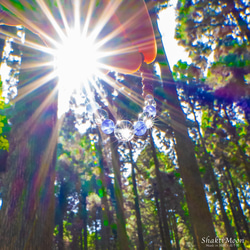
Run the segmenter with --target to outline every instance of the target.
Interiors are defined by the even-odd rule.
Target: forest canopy
[[[158,13],[171,6],[172,1],[139,0],[115,1],[69,1],[65,0],[47,1],[21,1],[3,0],[0,4],[0,196],[0,250],[25,249],[29,250],[59,249],[123,249],[168,249],[250,249],[250,102],[250,12],[249,1],[223,0],[178,0],[176,6],[176,20],[175,39],[188,52],[191,62],[179,61],[171,71],[163,45],[164,39],[158,27]],[[58,47],[62,53],[58,57]]]

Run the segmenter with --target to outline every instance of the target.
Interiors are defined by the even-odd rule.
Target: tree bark
[[[226,192],[229,203],[233,216],[237,232],[238,232],[239,239],[242,239],[243,237],[239,223],[237,217],[236,213],[235,208],[232,202],[228,191],[227,192],[227,187],[226,190],[225,188]],[[243,250],[245,250],[246,249],[243,243],[241,241],[241,246]]]
[[[135,164],[133,160],[132,147],[131,143],[129,141],[129,149],[131,165],[132,165],[131,167],[133,187],[134,199],[135,203],[135,207],[137,223],[137,228],[139,244],[139,250],[144,250],[145,248],[143,236],[143,231],[141,217],[139,201],[139,197],[138,195],[136,179],[135,172]]]
[[[226,212],[224,207],[223,200],[220,190],[218,182],[215,174],[214,171],[209,153],[207,151],[206,144],[202,135],[200,129],[199,123],[196,117],[193,104],[191,102],[189,98],[189,101],[192,111],[195,121],[196,126],[198,131],[199,137],[201,141],[203,150],[204,151],[206,162],[207,160],[206,166],[210,176],[212,180],[212,185],[213,183],[216,193],[216,197],[219,202],[219,204],[221,211],[224,224],[227,234],[228,237],[233,239],[234,237],[233,231]],[[233,245],[229,248],[234,250],[238,248],[234,247]]]
[[[164,247],[169,250],[173,249],[172,248],[171,242],[170,235],[169,227],[167,221],[167,216],[164,198],[164,193],[161,176],[159,168],[159,162],[157,157],[156,152],[155,146],[152,134],[152,131],[150,131],[150,139],[151,147],[153,152],[153,156],[155,165],[155,169],[157,184],[157,189],[159,194],[160,202],[160,212],[162,219],[164,234],[165,245],[163,248],[164,250]]]
[[[238,193],[236,189],[232,178],[229,169],[228,163],[226,160],[225,163],[227,176],[229,180],[230,185],[232,189],[233,202],[234,202],[238,217],[236,218],[240,220],[238,221],[241,222],[241,226],[244,232],[245,229],[245,231],[244,235],[245,235],[247,240],[250,240],[250,233],[247,221],[242,209],[238,196]]]
[[[114,185],[114,191],[116,202],[116,206],[117,221],[117,225],[118,239],[119,249],[124,250],[128,250],[129,248],[128,239],[126,231],[126,223],[124,211],[124,205],[122,193],[121,176],[120,171],[120,167],[119,154],[117,150],[117,141],[115,137],[114,136],[110,136],[111,140],[110,142],[112,155],[112,162],[114,173],[115,178]]]
[[[99,163],[101,171],[100,174],[100,179],[102,183],[101,189],[102,189],[103,196],[101,200],[102,204],[102,221],[101,236],[101,240],[102,244],[101,245],[101,249],[105,250],[109,249],[110,239],[110,232],[111,232],[110,228],[111,222],[109,216],[109,208],[107,194],[107,184],[105,179],[104,166],[104,159],[102,149],[102,139],[99,130],[97,131],[99,138],[98,145],[97,149],[99,153],[100,158]]]
[[[242,184],[240,188],[241,196],[243,198],[244,204],[245,209],[248,211],[248,215],[250,215],[250,206],[245,195],[243,191],[243,189],[246,190],[245,186],[244,184],[242,188]]]
[[[88,248],[88,235],[87,226],[88,220],[87,222],[88,218],[87,205],[87,196],[88,196],[87,192],[83,190],[82,193],[82,206],[83,212],[82,210],[83,222],[83,230],[84,246],[84,250],[87,250]]]
[[[161,216],[160,212],[160,208],[158,196],[158,191],[156,187],[156,184],[154,187],[154,194],[155,200],[157,211],[157,213],[159,221],[159,228],[162,242],[163,250],[164,250],[166,249],[165,244],[166,246],[165,240],[164,233],[163,229]]]
[[[58,250],[64,250],[63,232],[64,231],[63,224],[63,220],[65,211],[67,204],[67,185],[62,179],[61,181],[60,192],[58,198],[58,212],[57,210],[58,216]]]
[[[158,28],[156,11],[151,11],[151,18],[156,36],[158,49],[157,54],[157,61],[160,66],[163,85],[163,89],[167,95],[168,110],[170,115],[172,127],[174,131],[176,142],[176,148],[179,166],[186,193],[187,202],[191,220],[196,238],[198,249],[206,249],[206,244],[202,244],[202,240],[205,237],[215,238],[216,237],[212,220],[211,214],[210,214],[198,166],[195,156],[194,147],[187,131],[186,120],[179,102],[175,84],[170,70],[168,61],[164,50],[160,33]],[[214,249],[220,249],[215,247]]]
[[[173,226],[175,237],[176,246],[176,250],[180,250],[179,238],[178,233],[177,223],[176,218],[174,213],[172,213],[171,216],[172,216]]]
[[[10,152],[7,164],[7,171],[4,182],[3,199],[3,206],[0,212],[1,222],[0,235],[1,249],[24,249],[29,250],[38,249],[52,249],[53,243],[54,217],[54,192],[55,170],[57,135],[57,97],[55,90],[56,85],[55,80],[48,82],[45,77],[52,71],[45,67],[41,69],[32,69],[32,74],[21,68],[20,77],[19,95],[16,100],[10,142]],[[23,62],[30,63],[35,62],[37,59],[47,61],[52,58],[45,57],[41,52],[35,52],[29,49],[23,49]]]

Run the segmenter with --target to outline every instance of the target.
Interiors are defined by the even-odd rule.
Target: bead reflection
[[[133,125],[130,121],[124,120],[123,121],[119,121],[115,127],[114,132],[115,135],[118,140],[121,141],[125,142],[129,141],[133,138],[134,134],[134,129]]]

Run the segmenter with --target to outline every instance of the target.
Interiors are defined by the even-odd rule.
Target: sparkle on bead
[[[92,102],[87,105],[86,110],[90,115],[94,121],[97,125],[101,125],[101,130],[106,134],[110,134],[114,132],[116,138],[120,141],[126,142],[133,139],[134,135],[141,136],[145,134],[147,130],[153,127],[154,119],[156,115],[156,103],[152,95],[147,95],[145,98],[145,105],[143,113],[139,114],[138,121],[133,125],[130,121],[126,120],[120,121],[115,125],[111,119],[108,119],[108,114],[105,110],[100,108],[99,104],[95,102]]]
[[[133,138],[134,134],[134,129],[133,125],[130,121],[126,120],[121,120],[123,121],[119,121],[115,127],[114,132],[115,135],[118,140],[121,141],[125,142],[129,141]]]
[[[148,118],[144,120],[144,122],[147,128],[149,129],[153,127],[153,122],[154,124],[153,117],[148,117]]]

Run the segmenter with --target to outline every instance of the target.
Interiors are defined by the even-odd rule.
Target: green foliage
[[[206,82],[216,88],[230,84],[234,82],[242,87],[242,90],[234,91],[234,95],[238,98],[246,94],[244,86],[247,82],[248,76],[250,72],[249,61],[250,56],[249,47],[250,38],[249,21],[247,11],[247,2],[243,1],[240,2],[223,0],[219,1],[204,0],[206,1],[178,1],[178,16],[177,18],[178,24],[176,28],[176,37],[181,45],[185,47],[188,52],[193,64],[203,70],[202,74],[206,74],[205,69],[207,72],[207,77]],[[183,78],[182,74],[178,73],[179,77]],[[179,71],[184,69],[179,66]]]
[[[0,150],[4,150],[8,151],[9,149],[9,142],[7,138],[8,133],[9,135],[10,127],[8,123],[8,119],[6,115],[4,115],[5,111],[5,110],[10,106],[5,104],[4,99],[2,96],[2,90],[1,92],[2,87],[2,83],[0,79]]]

